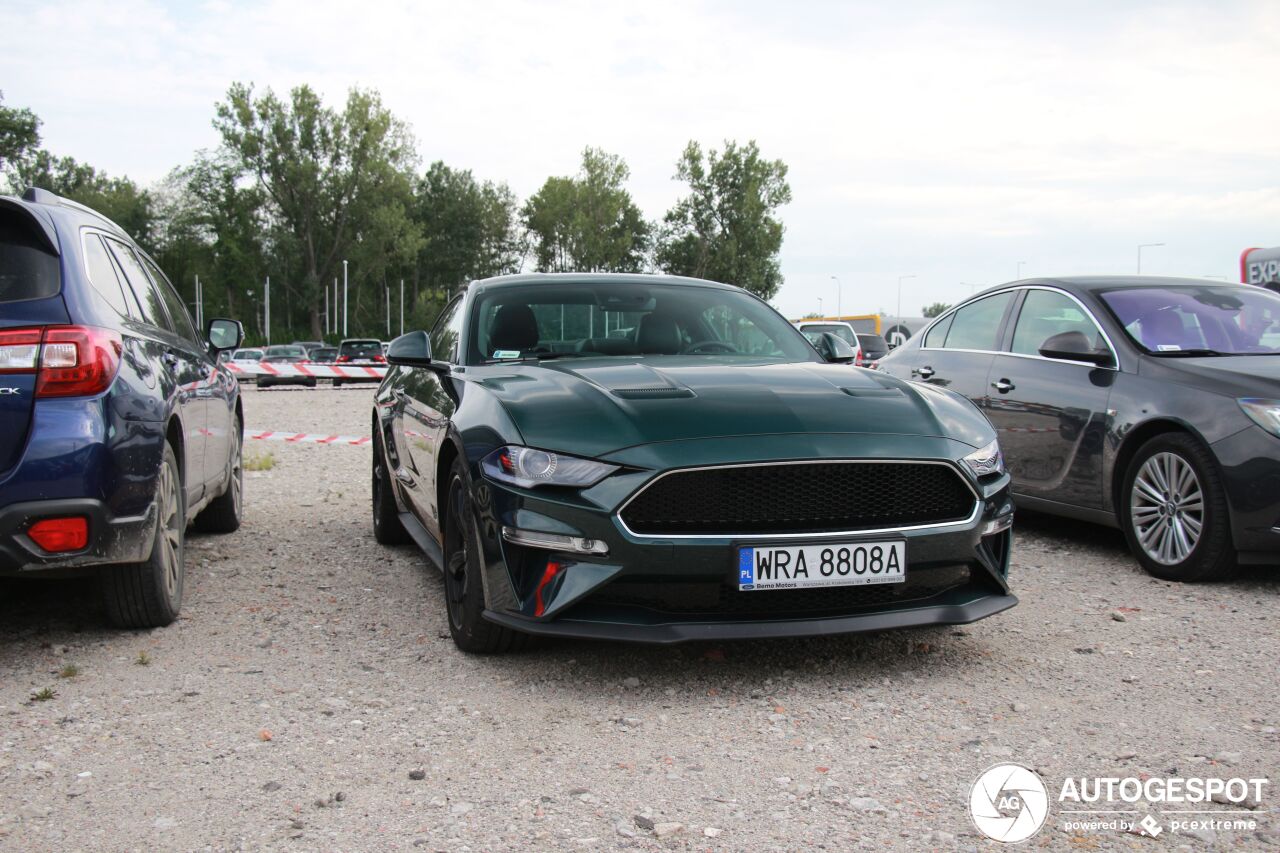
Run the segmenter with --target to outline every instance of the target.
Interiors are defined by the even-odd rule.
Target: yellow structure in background
[[[793,324],[803,322],[848,322],[856,332],[882,334],[884,316],[877,314],[864,314],[862,315],[850,315],[823,317],[808,317],[790,320]]]

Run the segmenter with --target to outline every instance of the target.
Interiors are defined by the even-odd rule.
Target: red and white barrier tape
[[[371,440],[370,436],[353,436],[301,433],[266,430],[246,430],[244,438],[254,440],[281,441],[287,443],[298,444],[303,443],[325,445],[364,446],[369,444]]]
[[[240,364],[229,362],[225,365],[233,374],[242,375],[296,376],[319,378],[382,378],[389,369],[385,366],[375,366],[353,365],[348,366],[309,364],[270,363]]]

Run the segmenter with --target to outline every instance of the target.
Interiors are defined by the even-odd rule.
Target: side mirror
[[[832,363],[851,363],[856,359],[856,354],[852,346],[842,338],[830,332],[823,332],[815,346],[821,357],[826,361]]]
[[[1114,364],[1112,353],[1108,350],[1099,350],[1092,347],[1087,337],[1081,331],[1068,331],[1056,334],[1046,339],[1039,349],[1039,355],[1050,359],[1080,361],[1102,366],[1110,366]]]
[[[426,331],[416,330],[405,334],[393,340],[387,349],[386,356],[388,363],[399,366],[422,368],[432,368],[430,341]]]
[[[242,324],[237,320],[222,318],[215,318],[210,320],[207,326],[207,339],[212,350],[217,353],[238,348],[244,340],[244,333]]]

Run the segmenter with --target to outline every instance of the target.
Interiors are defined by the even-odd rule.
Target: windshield
[[[1261,355],[1280,354],[1280,296],[1265,289],[1242,285],[1199,285],[1180,287],[1132,287],[1104,291],[1099,295],[1132,340],[1147,351],[1157,355],[1173,355],[1179,353],[1243,355]]]
[[[28,223],[22,221],[18,215],[5,211],[0,213],[0,303],[53,296],[59,292],[60,286],[59,260],[40,244]]]
[[[232,356],[232,360],[260,360],[263,356],[262,350],[252,349],[242,349],[236,351]]]
[[[381,342],[374,340],[355,340],[351,341],[345,341],[340,344],[339,351],[341,354],[351,357],[369,357],[382,354]]]
[[[765,358],[795,361],[817,358],[801,336],[786,320],[760,301],[741,291],[689,285],[650,283],[586,283],[548,284],[492,289],[475,302],[468,362],[480,363],[523,358],[584,357],[628,357],[674,355]]]
[[[265,351],[265,355],[269,357],[292,356],[306,356],[306,352],[303,347],[295,345],[278,345],[269,347]]]
[[[819,324],[805,323],[801,330],[810,341],[816,343],[823,332],[829,332],[838,336],[853,346],[857,346],[858,342],[849,326],[842,323],[838,324]]]

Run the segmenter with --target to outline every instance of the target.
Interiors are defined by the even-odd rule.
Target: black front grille
[[[904,583],[798,589],[740,591],[732,580],[675,581],[669,578],[649,580],[618,580],[607,584],[574,607],[583,610],[598,608],[642,608],[668,614],[776,618],[788,616],[848,615],[864,608],[878,608],[933,597],[970,582],[969,566],[958,564],[922,570],[908,570]]]
[[[632,532],[647,535],[749,535],[851,531],[962,521],[971,515],[976,499],[957,471],[948,465],[894,462],[856,463],[816,462],[810,463],[716,468],[676,472],[659,479],[640,492],[622,511],[621,518]]]

